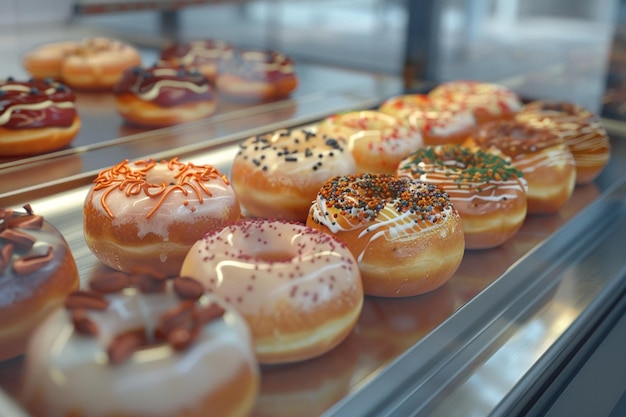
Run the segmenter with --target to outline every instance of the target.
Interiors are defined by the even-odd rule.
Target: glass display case
[[[574,101],[600,114],[607,101],[619,108],[620,52],[620,1],[459,1],[348,0],[339,2],[311,1],[136,1],[137,7],[120,10],[118,2],[83,0],[68,4],[74,12],[68,21],[0,26],[0,33],[13,41],[3,45],[12,59],[0,66],[3,75],[26,76],[19,59],[24,52],[41,43],[98,35],[123,39],[139,47],[145,64],[156,62],[160,48],[170,42],[191,39],[218,38],[242,47],[279,50],[293,57],[301,84],[287,99],[257,103],[219,102],[214,117],[160,129],[141,129],[127,125],[115,111],[110,93],[77,92],[77,106],[84,124],[72,147],[44,155],[0,159],[0,206],[30,204],[63,232],[77,261],[83,283],[105,268],[85,246],[80,219],[84,198],[97,172],[126,159],[177,157],[212,164],[227,175],[242,139],[286,127],[310,126],[328,115],[352,110],[376,108],[384,99],[406,92],[424,92],[445,80],[472,79],[501,83],[517,91],[524,100],[551,99]],[[319,358],[291,365],[264,367],[255,416],[447,416],[524,415],[530,410],[540,414],[562,390],[558,377],[574,359],[583,364],[589,340],[599,343],[617,321],[626,289],[626,264],[621,253],[626,241],[626,130],[616,109],[602,119],[611,136],[611,161],[593,183],[577,187],[568,203],[555,214],[528,216],[517,236],[495,249],[466,251],[460,268],[446,285],[426,295],[396,299],[367,297],[357,326],[341,345]],[[17,417],[23,414],[13,399],[18,393],[23,357],[0,363],[0,416]],[[598,403],[617,405],[620,391],[598,396]]]

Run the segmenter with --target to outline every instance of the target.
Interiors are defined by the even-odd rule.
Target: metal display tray
[[[619,131],[612,136],[612,160],[595,183],[577,187],[568,203],[555,214],[528,216],[520,231],[509,241],[493,250],[467,250],[459,270],[446,285],[426,295],[397,299],[366,297],[361,317],[348,338],[336,348],[323,356],[297,364],[263,367],[260,393],[254,416],[404,416],[440,409],[447,415],[470,415],[472,407],[481,412],[496,409],[529,371],[567,332],[608,287],[624,261],[612,250],[606,260],[594,252],[593,265],[582,264],[581,268],[600,268],[605,274],[594,273],[594,278],[585,284],[584,293],[578,288],[566,288],[569,268],[587,260],[586,256],[602,241],[606,246],[607,232],[597,231],[599,226],[608,226],[612,219],[620,219],[618,233],[626,216],[623,201],[616,201],[615,193],[624,195],[623,182],[626,177],[626,141]],[[310,117],[292,117],[250,128],[246,125],[236,133],[219,135],[208,141],[198,140],[207,127],[206,122],[159,131],[133,141],[115,144],[103,164],[113,164],[120,152],[157,157],[179,156],[181,160],[212,164],[228,175],[239,143],[250,135],[271,131],[281,127],[296,127],[314,120]],[[18,206],[28,203],[61,231],[66,238],[78,263],[82,283],[105,268],[86,247],[82,231],[82,206],[95,172],[84,169],[80,174],[0,194],[2,205]],[[0,386],[7,397],[0,396],[0,416],[20,416],[10,399],[18,393],[23,357],[0,363]],[[317,99],[331,103],[326,110],[370,107],[383,97],[375,95],[346,101],[349,93]],[[180,138],[179,146],[165,147],[160,144]],[[59,155],[59,162],[79,154]],[[270,114],[250,115],[267,119],[275,109],[270,109]],[[626,233],[621,232],[620,241],[626,240]],[[319,117],[331,113],[317,113]]]

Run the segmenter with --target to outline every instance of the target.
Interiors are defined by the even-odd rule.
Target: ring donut
[[[505,158],[477,149],[471,149],[456,144],[420,148],[400,163],[397,174],[436,185],[447,193],[452,203],[461,216],[465,238],[465,246],[469,249],[482,249],[495,247],[503,243],[515,235],[525,220],[527,211],[526,193],[527,184],[520,171],[513,167]]]
[[[570,198],[574,190],[576,177],[575,161],[568,147],[560,136],[545,129],[538,129],[521,122],[513,120],[489,122],[480,126],[464,144],[469,147],[477,147],[487,151],[496,150],[509,159],[514,167],[520,170],[528,184],[527,197],[527,213],[552,213],[558,211]]]
[[[219,63],[223,60],[229,58],[233,53],[233,47],[229,44],[223,41],[214,39],[205,39],[203,40],[194,40],[189,42],[177,43],[171,44],[163,48],[160,55],[161,60],[176,65],[180,65],[191,68],[195,68],[208,78],[214,84],[216,77]]]
[[[520,111],[523,105],[518,95],[512,90],[502,85],[492,83],[468,80],[453,81],[445,82],[437,86],[429,93],[429,97],[433,100],[442,102],[445,107],[455,111],[468,110],[472,112],[478,124],[496,120],[510,120]]]
[[[216,87],[221,96],[232,99],[248,101],[269,101],[288,97],[298,87],[298,78],[295,72],[293,61],[288,57],[276,51],[244,50],[237,50],[230,56],[219,63],[216,81]]]
[[[79,279],[76,263],[68,245],[61,233],[41,216],[34,214],[30,205],[25,205],[25,212],[0,208],[0,361],[22,354],[26,347],[26,343],[33,329],[55,308],[62,304],[68,293],[78,289]]]
[[[351,153],[346,149],[343,141],[324,137],[313,132],[302,129],[294,130],[282,129],[275,132],[252,137],[243,142],[233,162],[231,172],[231,181],[242,205],[250,215],[258,217],[305,221],[311,204],[319,189],[326,180],[337,175],[343,175],[356,172],[356,164]]]
[[[601,172],[608,162],[610,157],[610,144],[608,135],[599,118],[587,109],[574,103],[550,101],[535,101],[526,105],[515,118],[520,121],[527,123],[534,127],[549,129],[561,136],[572,153],[576,164],[576,184],[586,184],[592,182]]]
[[[450,279],[459,266],[463,257],[465,244],[461,219],[446,193],[436,186],[407,178],[386,174],[364,174],[331,178],[320,190],[310,209],[307,225],[332,235],[344,242],[356,258],[363,282],[365,294],[377,296],[392,297],[411,296],[429,292],[441,286]]]
[[[150,159],[132,162],[124,161],[99,173],[85,200],[83,225],[84,235],[88,248],[105,264],[117,270],[132,273],[148,273],[158,276],[176,276],[190,247],[207,232],[241,217],[239,203],[229,180],[213,166],[184,163],[175,158],[159,162]]]
[[[91,416],[242,416],[251,414],[258,392],[260,378],[249,329],[241,316],[231,307],[216,297],[205,293],[201,285],[192,279],[178,278],[167,281],[157,280],[148,276],[130,276],[119,272],[98,276],[90,281],[89,288],[69,294],[64,308],[59,308],[38,327],[30,341],[26,359],[23,390],[20,398],[33,417],[78,415]]]
[[[263,219],[246,219],[207,234],[191,248],[181,268],[181,275],[201,281],[209,292],[219,295],[238,309],[250,325],[259,362],[264,364],[295,362],[316,357],[334,348],[349,334],[358,319],[363,303],[363,291],[357,265],[350,251],[340,242],[328,235],[296,223]]]
[[[215,112],[216,104],[215,96],[207,78],[196,70],[164,63],[158,63],[148,68],[134,67],[125,71],[120,80],[112,89],[115,96],[116,107],[121,116],[130,124],[147,127],[163,127],[201,119],[211,116]]]
[[[81,121],[75,107],[75,94],[64,85],[50,80],[41,81],[33,80],[22,82],[9,78],[0,82],[0,156],[34,155],[52,151],[68,146],[79,132],[81,125]]]
[[[379,110],[384,113],[389,114],[402,120],[410,126],[420,131],[425,145],[435,145],[451,143],[461,144],[473,130],[476,126],[476,122],[472,112],[468,110],[454,111],[441,100],[434,100],[424,94],[407,94],[389,98],[379,106]]]
[[[316,131],[320,135],[345,141],[356,162],[358,172],[384,173],[389,174],[394,173],[400,161],[423,145],[422,136],[419,131],[404,125],[399,119],[379,111],[371,110],[366,110],[332,115],[317,124]]]

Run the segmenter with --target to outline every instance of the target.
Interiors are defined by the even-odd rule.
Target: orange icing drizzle
[[[94,181],[94,191],[106,189],[101,198],[102,206],[110,218],[115,217],[106,201],[109,194],[117,190],[121,191],[128,197],[138,195],[142,193],[151,198],[159,198],[154,207],[145,217],[150,218],[158,209],[169,195],[177,190],[187,196],[191,190],[202,204],[204,200],[203,195],[211,198],[212,194],[205,183],[213,179],[221,178],[225,185],[229,184],[227,177],[219,172],[215,167],[208,165],[195,165],[191,163],[183,163],[174,158],[169,161],[160,161],[167,164],[167,168],[173,173],[172,178],[176,182],[156,184],[147,182],[146,177],[148,172],[156,166],[157,162],[152,159],[133,162],[138,168],[129,167],[128,159],[109,169],[102,171]]]

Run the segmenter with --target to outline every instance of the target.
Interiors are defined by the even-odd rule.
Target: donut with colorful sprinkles
[[[363,173],[355,175],[335,177],[326,182],[319,192],[310,209],[307,225],[335,236],[346,244],[355,257],[363,280],[364,292],[369,295],[389,297],[411,296],[429,292],[441,286],[451,278],[458,268],[463,257],[465,246],[465,241],[461,219],[446,193],[434,185],[395,175]]]
[[[282,129],[275,132],[251,137],[240,144],[240,148],[233,161],[231,172],[231,181],[242,205],[249,215],[257,217],[305,221],[312,201],[325,181],[334,176],[355,173],[357,168],[353,156],[346,148],[346,144],[341,140],[325,137],[304,129]]]
[[[345,339],[355,326],[363,305],[363,290],[358,267],[349,249],[334,237],[295,222],[267,219],[245,219],[209,233],[192,247],[184,261],[180,274],[200,281],[208,291],[221,297],[233,305],[249,323],[253,336],[257,357],[260,363],[271,364],[294,362],[319,356],[332,349]]]
[[[437,185],[448,194],[452,203],[459,213],[463,222],[466,249],[484,249],[498,246],[514,236],[525,220],[527,211],[526,195],[527,185],[521,171],[515,168],[505,158],[484,151],[451,144],[420,148],[400,163],[397,175],[404,176]]]

